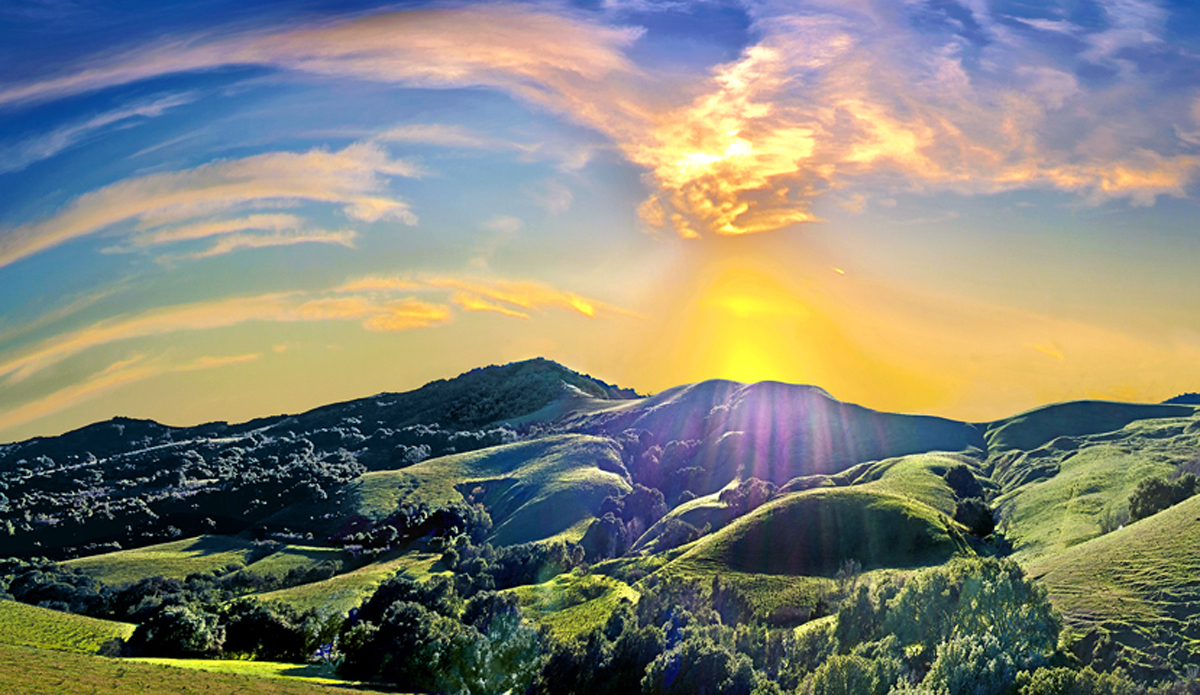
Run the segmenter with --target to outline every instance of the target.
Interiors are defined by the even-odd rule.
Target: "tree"
[[[135,630],[129,642],[130,648],[134,653],[152,656],[175,657],[212,657],[220,652],[224,639],[224,633],[215,616],[185,605],[163,605]]]
[[[648,695],[656,694],[703,695],[750,695],[762,677],[755,672],[749,658],[742,654],[733,652],[700,636],[692,636],[674,648],[662,653],[650,663],[642,680],[642,692]]]

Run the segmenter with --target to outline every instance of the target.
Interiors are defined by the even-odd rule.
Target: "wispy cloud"
[[[381,148],[368,144],[355,144],[338,151],[316,149],[301,153],[275,152],[233,160],[217,161],[184,171],[151,174],[121,181],[78,197],[61,212],[45,220],[0,230],[0,267],[77,238],[86,236],[130,220],[143,230],[247,206],[262,207],[289,201],[310,201],[340,205],[349,218],[370,222],[388,218],[415,225],[416,219],[407,204],[386,196],[383,176],[419,176],[420,170],[407,162],[391,159]],[[169,239],[172,234],[196,237],[222,233],[215,228],[193,227],[138,236],[148,244]]]
[[[176,107],[191,103],[196,97],[191,93],[164,96],[154,100],[135,103],[57,128],[52,131],[13,142],[0,145],[0,174],[22,171],[33,163],[52,157],[112,126],[127,125],[132,121],[157,117]]]
[[[326,75],[430,86],[497,85],[540,101],[553,101],[580,91],[578,80],[596,80],[613,71],[628,71],[632,68],[619,49],[641,34],[639,29],[605,27],[519,5],[489,4],[460,8],[390,12],[284,31],[250,33],[216,41],[195,37],[161,41],[51,78],[0,87],[0,105],[13,105],[77,94],[176,72],[206,70],[228,65],[260,65]]]
[[[14,383],[94,348],[119,342],[189,331],[212,330],[256,321],[285,323],[337,321],[357,321],[367,331],[379,332],[400,331],[432,327],[454,320],[453,305],[470,312],[488,311],[528,320],[532,312],[555,308],[565,309],[590,318],[631,314],[604,302],[531,281],[440,276],[414,280],[398,277],[370,277],[354,280],[326,291],[280,293],[168,306],[137,314],[110,318],[48,339],[0,358],[0,376]]]
[[[443,276],[430,276],[417,278],[372,276],[347,282],[334,290],[343,293],[431,292],[453,292],[454,303],[465,309],[473,311],[492,311],[528,319],[528,312],[552,308],[567,309],[591,318],[604,315],[635,315],[627,310],[568,291],[564,291],[536,281],[487,278],[470,278]]]
[[[1107,27],[1086,30],[1065,20],[995,14],[987,1],[963,2],[973,26],[946,12],[942,22],[913,22],[912,12],[943,13],[933,6],[867,0],[855,3],[757,3],[747,5],[758,38],[733,60],[710,68],[690,81],[637,68],[624,52],[644,32],[546,5],[481,4],[431,10],[402,10],[303,27],[246,33],[228,38],[185,37],[131,50],[46,79],[0,86],[0,104],[15,105],[122,84],[161,74],[246,64],[319,75],[427,87],[483,86],[501,89],[603,133],[626,159],[646,169],[650,194],[639,209],[645,223],[686,237],[763,232],[816,220],[811,205],[818,196],[868,178],[887,189],[985,194],[1024,188],[1058,189],[1097,202],[1120,198],[1151,205],[1160,195],[1185,196],[1200,161],[1178,147],[1177,128],[1192,121],[1185,99],[1157,96],[1128,52],[1160,47],[1168,12],[1150,0],[1101,0]],[[380,154],[378,142],[415,142],[447,147],[501,147],[500,142],[454,126],[428,124],[399,127],[355,147]],[[347,202],[350,215],[365,219],[402,210],[386,197]],[[1117,67],[1115,78],[1086,85],[1074,75],[1081,61]],[[1104,151],[1088,146],[1105,127],[1125,135]],[[1003,18],[1036,30],[1075,37],[1052,46]],[[20,252],[0,244],[0,264]],[[47,244],[71,236],[48,230]],[[24,249],[35,243],[19,233]]]
[[[130,239],[131,244],[136,247],[154,246],[184,241],[189,241],[249,230],[268,230],[278,232],[299,230],[305,224],[301,218],[290,214],[256,214],[238,218],[209,220],[173,227],[162,227],[153,231],[135,234]]]
[[[296,232],[279,232],[263,234],[230,234],[221,237],[209,247],[201,251],[174,256],[165,256],[159,259],[165,262],[180,260],[194,260],[214,257],[245,249],[256,249],[314,243],[334,245],[338,245],[348,248],[353,248],[359,233],[351,230],[329,231],[316,229]]]
[[[7,411],[0,412],[0,430],[26,423],[86,401],[105,392],[139,381],[166,374],[205,370],[256,361],[261,356],[256,353],[229,356],[203,356],[186,363],[174,365],[149,361],[142,355],[119,361],[79,382],[50,393],[40,398]]]

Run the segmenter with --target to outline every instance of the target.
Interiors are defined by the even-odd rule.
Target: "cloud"
[[[1065,20],[1054,20],[1035,18],[1010,17],[1008,18],[1042,31],[1068,35],[1075,35],[1083,32],[1082,28],[1075,24]]]
[[[336,77],[346,77],[431,87],[482,85],[498,86],[543,103],[569,101],[585,87],[579,82],[598,80],[612,72],[627,72],[633,69],[620,50],[642,33],[638,29],[606,27],[520,5],[486,4],[453,9],[392,11],[307,27],[248,33],[215,41],[203,36],[164,40],[48,78],[0,87],[0,105],[15,105],[83,93],[171,73],[208,70],[228,65],[259,65]]]
[[[589,317],[631,315],[618,307],[534,281],[438,276],[414,280],[396,277],[370,277],[349,281],[326,291],[278,293],[169,306],[131,315],[113,317],[45,340],[26,349],[0,357],[0,375],[15,383],[90,349],[119,342],[188,331],[211,330],[257,321],[285,323],[339,321],[357,321],[368,332],[402,331],[437,326],[455,319],[451,304],[469,312],[489,311],[527,320],[531,312],[551,308],[565,309]],[[429,299],[412,295],[433,295]]]
[[[392,128],[374,137],[373,140],[383,142],[404,142],[433,145],[456,148],[479,149],[489,149],[510,148],[514,146],[512,143],[483,136],[460,126],[440,124],[412,124]]]
[[[183,93],[135,103],[94,116],[84,120],[61,126],[49,132],[17,141],[0,147],[0,174],[22,171],[33,163],[52,157],[104,129],[133,120],[159,117],[169,110],[193,102],[196,97],[191,93]]]
[[[496,302],[489,301],[478,296],[467,292],[459,292],[452,295],[451,302],[466,311],[477,312],[491,312],[516,318],[529,319],[532,317],[527,313],[516,310]]]
[[[184,241],[188,241],[249,230],[267,230],[279,232],[299,230],[304,224],[300,217],[288,214],[256,214],[233,219],[209,220],[181,226],[160,228],[153,231],[136,234],[129,241],[136,247],[146,247]]]
[[[384,195],[384,176],[418,176],[421,170],[401,160],[392,160],[376,145],[357,143],[337,151],[314,149],[302,153],[274,152],[233,160],[221,160],[182,171],[151,174],[124,180],[78,197],[60,213],[41,221],[0,230],[0,267],[77,238],[89,235],[126,221],[133,221],[143,230],[222,211],[300,201],[309,201],[341,205],[346,216],[369,223],[388,218],[415,225],[416,219],[408,205]],[[195,227],[188,231],[173,233],[198,237],[219,232]],[[142,235],[150,243],[171,238],[172,231],[164,231],[162,236]]]
[[[522,190],[535,204],[552,214],[561,214],[567,212],[571,207],[574,201],[574,195],[569,187],[553,179],[546,179],[534,184],[525,186]]]
[[[524,226],[524,222],[519,218],[503,215],[496,215],[486,221],[481,226],[486,230],[500,234],[513,235],[520,231]]]
[[[343,246],[347,248],[354,248],[354,243],[358,236],[357,232],[351,230],[327,231],[319,229],[299,232],[279,232],[268,234],[232,234],[220,237],[212,246],[204,250],[176,256],[163,256],[160,261],[189,260],[209,258],[230,253],[239,250],[287,246],[308,243],[317,243]]]
[[[688,237],[758,233],[818,220],[811,208],[816,197],[864,181],[891,191],[952,191],[971,196],[1032,187],[1070,192],[1096,203],[1118,198],[1151,205],[1160,195],[1185,196],[1198,163],[1178,146],[1179,123],[1192,123],[1186,102],[1156,87],[1171,75],[1145,76],[1139,70],[1182,70],[1167,61],[1136,61],[1131,53],[1163,49],[1167,10],[1148,0],[1102,0],[1107,26],[1093,31],[1062,20],[1004,15],[1003,19],[1074,39],[1047,41],[999,20],[987,2],[970,0],[953,7],[881,0],[841,3],[813,0],[803,3],[747,3],[756,39],[734,59],[687,78],[642,70],[625,54],[642,30],[600,23],[610,14],[588,16],[545,5],[482,4],[427,10],[397,10],[308,26],[249,32],[215,40],[209,34],[165,40],[42,79],[0,86],[0,103],[11,107],[181,71],[209,70],[226,65],[256,65],[300,73],[435,88],[482,86],[499,89],[598,131],[629,161],[645,169],[649,194],[638,210],[646,224]],[[452,125],[419,124],[398,127],[354,147],[381,160],[381,142],[416,142],[446,147],[495,148],[509,145]],[[401,204],[360,187],[336,199],[358,220],[410,213]],[[571,205],[569,188],[529,194],[552,213]],[[1116,66],[1112,80],[1080,80],[1075,73],[1081,61]],[[1124,136],[1102,155],[1085,146],[1105,127]],[[25,233],[18,245],[0,243],[0,264],[34,244]],[[42,245],[71,237],[48,233]],[[279,194],[276,198],[315,199],[303,194]]]
[[[204,370],[256,361],[261,355],[254,353],[230,356],[203,356],[181,365],[156,364],[148,363],[144,354],[116,362],[82,382],[68,386],[8,411],[0,412],[0,430],[25,423],[67,408],[90,399],[102,393],[139,381],[166,374]]]
[[[524,318],[528,317],[525,312],[557,307],[567,309],[592,318],[602,314],[621,315],[633,315],[627,311],[600,301],[557,289],[537,281],[439,276],[415,278],[385,277],[373,276],[350,281],[336,288],[334,292],[345,293],[433,292],[451,291],[458,300],[456,304],[473,311],[490,310]],[[494,308],[485,308],[484,300],[497,303]],[[507,307],[508,311],[499,311],[497,307]]]

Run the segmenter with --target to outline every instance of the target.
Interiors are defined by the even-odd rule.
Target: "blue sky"
[[[1200,293],[1192,279],[1200,253],[1194,224],[1200,151],[1200,12],[1185,3],[1121,0],[1086,2],[634,2],[580,3],[133,3],[13,2],[0,13],[0,439],[50,434],[122,413],[179,424],[298,411],[334,400],[409,388],[482,365],[541,355],[644,392],[713,377],[817,383],[838,397],[873,407],[987,420],[1058,399],[1091,397],[1154,401],[1200,387]]]

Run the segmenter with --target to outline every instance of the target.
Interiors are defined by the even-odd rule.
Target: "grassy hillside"
[[[28,695],[96,695],[138,692],[189,695],[205,693],[236,693],[243,695],[345,695],[378,692],[358,688],[350,689],[289,679],[208,672],[85,655],[50,651],[0,644],[0,692]]]
[[[1140,404],[1099,401],[1074,401],[1041,407],[988,425],[984,435],[990,451],[999,452],[1010,449],[1033,450],[1059,437],[1071,437],[1104,433],[1118,430],[1138,420],[1191,417],[1197,412],[1193,406]]]
[[[1200,609],[1200,497],[1196,497],[1121,529],[1078,545],[1031,564],[1028,571],[1048,589],[1051,598],[1068,623],[1082,630],[1097,626],[1111,633],[1113,640],[1143,654],[1141,661],[1152,663],[1151,655],[1183,665],[1200,659],[1200,623],[1196,618]]]
[[[355,518],[383,521],[405,502],[424,502],[434,507],[453,502],[462,502],[479,487],[483,492],[475,500],[484,504],[493,520],[492,543],[505,545],[561,538],[578,541],[604,497],[625,493],[631,488],[618,472],[623,470],[618,447],[609,439],[584,435],[557,435],[432,459],[398,471],[367,472],[326,503],[297,505],[271,518],[269,523],[329,535]]]
[[[415,580],[424,580],[429,577],[431,568],[438,562],[440,555],[428,553],[402,552],[385,556],[378,561],[328,579],[279,590],[254,595],[261,600],[280,600],[301,610],[314,609],[323,613],[344,613],[357,606],[374,591],[376,587],[386,579],[401,571]]]
[[[131,636],[136,626],[131,624],[103,620],[61,612],[0,599],[0,644],[89,653],[95,653],[104,643],[117,638],[126,639]]]
[[[1016,560],[1027,564],[1055,554],[1100,535],[1101,523],[1106,514],[1115,515],[1127,507],[1128,499],[1139,481],[1149,476],[1169,474],[1174,468],[1167,460],[1150,452],[1109,444],[1061,451],[1047,459],[1057,466],[1058,472],[1051,477],[1027,483],[1005,494],[997,500],[1005,534],[1014,547]]]
[[[517,597],[526,615],[539,625],[545,627],[553,639],[566,641],[592,628],[602,626],[619,602],[624,599],[636,603],[639,597],[638,592],[620,580],[603,575],[595,574],[578,575],[571,573],[561,575],[541,584],[518,587],[509,591]]]
[[[111,585],[135,582],[143,578],[158,575],[173,578],[184,578],[189,574],[234,571],[246,565],[254,543],[240,538],[211,535],[71,560],[63,563]]]
[[[696,542],[677,562],[723,571],[814,576],[832,576],[846,560],[858,561],[865,568],[908,567],[939,563],[969,546],[956,524],[928,505],[903,497],[858,487],[821,489],[782,496],[734,522],[727,527]]]

